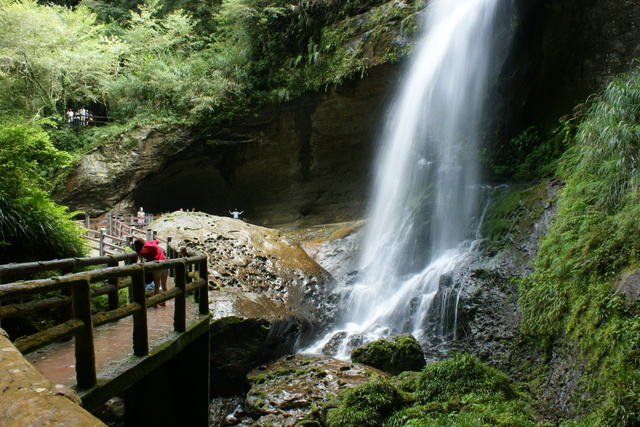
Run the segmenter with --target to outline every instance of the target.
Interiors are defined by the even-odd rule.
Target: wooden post
[[[115,277],[109,279],[109,284],[113,285],[115,289],[114,291],[108,294],[108,304],[109,310],[114,310],[118,308],[119,302],[119,292],[118,288],[119,278]],[[116,267],[119,265],[118,261],[108,262],[108,267]]]
[[[73,308],[72,304],[68,304],[60,308],[61,321],[64,322],[73,318]],[[74,263],[73,265],[62,268],[61,271],[62,275],[64,275],[76,272],[76,267]],[[72,288],[69,287],[61,289],[61,295],[66,296],[73,298]]]
[[[166,250],[167,258],[170,259],[175,258],[175,252],[172,248],[170,244],[172,240],[172,237],[167,237],[167,243]]]
[[[113,217],[114,216],[110,215],[108,217],[108,234],[112,236],[114,235],[113,230]]]
[[[143,356],[148,355],[149,351],[147,319],[147,313],[145,287],[144,278],[145,275],[143,267],[132,274],[132,281],[131,292],[132,302],[141,304],[141,309],[133,314],[133,340],[134,354],[137,356]]]
[[[181,289],[181,293],[174,298],[174,330],[177,332],[186,332],[186,265],[183,259],[179,266],[175,267],[175,272],[174,283],[177,288]]]
[[[78,282],[73,286],[72,291],[74,317],[82,321],[84,325],[75,335],[75,350],[76,366],[77,384],[79,388],[88,389],[96,385],[97,379],[95,361],[95,353],[93,337],[93,328],[91,310],[90,282],[88,276],[83,280]]]
[[[171,259],[176,258],[176,254],[170,244],[172,240],[172,238],[171,237],[167,237],[166,251],[166,255],[167,259]],[[175,277],[175,271],[173,268],[169,270],[169,276],[171,277]]]
[[[104,255],[104,229],[101,228],[100,230],[99,239],[99,255],[102,256]]]
[[[204,279],[205,283],[203,287],[199,289],[199,295],[198,299],[199,307],[199,314],[209,314],[208,289],[208,272],[207,261],[206,257],[205,260],[201,261],[198,266],[199,272],[199,277]]]

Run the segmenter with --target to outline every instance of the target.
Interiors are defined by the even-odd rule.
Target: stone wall
[[[80,400],[75,392],[67,387],[53,384],[39,372],[26,360],[10,341],[5,331],[0,329],[0,388],[0,425],[13,427],[43,425],[62,425],[72,427],[82,427],[105,426],[102,422],[80,407]]]

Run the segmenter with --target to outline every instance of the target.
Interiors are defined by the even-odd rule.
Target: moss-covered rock
[[[379,340],[353,350],[351,355],[353,362],[365,364],[395,375],[407,370],[416,371],[422,369],[425,365],[424,355],[419,343],[411,334],[397,336],[389,340]]]
[[[417,427],[438,426],[472,426],[481,425],[526,426],[542,425],[536,421],[536,414],[531,410],[527,396],[517,391],[504,373],[484,365],[479,359],[467,353],[463,353],[441,362],[434,363],[426,367],[419,373],[408,375],[404,374],[388,379],[376,380],[341,393],[338,397],[339,403],[326,411],[325,423],[328,427],[395,426],[413,426]]]

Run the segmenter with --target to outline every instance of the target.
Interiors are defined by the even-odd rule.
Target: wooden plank
[[[180,333],[185,332],[186,328],[186,266],[185,262],[182,262],[174,268],[175,274],[174,281],[175,287],[183,291],[175,297],[174,312],[174,330]]]
[[[96,385],[97,381],[95,358],[95,352],[93,334],[92,313],[90,291],[90,284],[88,276],[86,280],[77,284],[73,288],[73,298],[74,318],[79,319],[85,326],[76,331],[75,338],[75,349],[76,367],[77,383],[78,387],[87,389]]]
[[[62,339],[71,337],[85,326],[79,319],[72,319],[56,326],[29,336],[19,338],[13,343],[22,354],[28,354]]]
[[[137,356],[143,356],[148,355],[149,350],[147,322],[146,299],[144,277],[144,269],[135,269],[132,275],[132,284],[131,288],[132,298],[132,302],[136,303],[145,308],[144,310],[140,310],[133,313],[133,340],[134,354]]]
[[[71,296],[64,295],[60,295],[41,300],[36,300],[24,303],[14,304],[2,306],[0,308],[0,319],[4,319],[24,315],[33,312],[48,309],[64,306],[68,308],[71,304]]]

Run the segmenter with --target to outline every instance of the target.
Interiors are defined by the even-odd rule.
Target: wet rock
[[[252,385],[245,402],[247,413],[254,421],[255,425],[270,425],[286,427],[301,426],[320,426],[322,406],[331,400],[340,392],[378,377],[387,377],[385,373],[365,366],[328,357],[309,356],[300,354],[283,358],[269,365],[263,369],[251,371],[248,376]]]
[[[304,250],[275,230],[248,224],[242,221],[195,212],[176,212],[165,215],[152,225],[161,237],[171,237],[176,244],[185,245],[208,255],[211,323],[211,394],[227,396],[244,392],[249,388],[244,377],[250,369],[291,352],[295,346],[309,337],[326,322],[325,315],[328,311],[324,295],[329,293],[333,280],[330,274],[308,256]]]
[[[124,399],[117,397],[115,397],[108,400],[106,404],[107,409],[109,413],[115,420],[122,421],[124,420],[125,412],[125,408]]]
[[[640,270],[637,270],[629,274],[624,275],[615,290],[627,298],[630,301],[634,301],[640,299]]]
[[[355,348],[351,353],[352,362],[368,365],[389,373],[393,376],[405,371],[419,371],[426,365],[423,352],[418,341],[410,334],[396,336],[391,339],[380,340],[372,342],[364,346]]]

